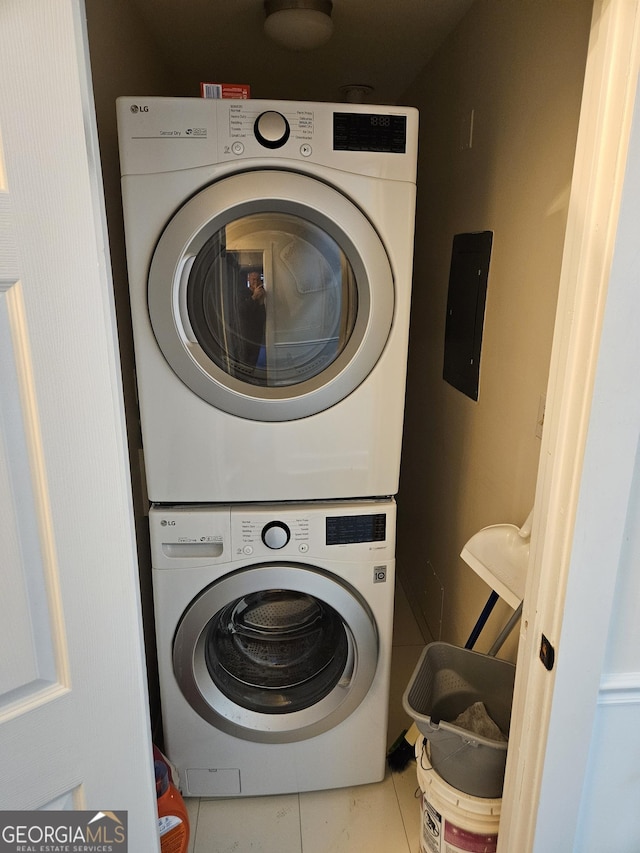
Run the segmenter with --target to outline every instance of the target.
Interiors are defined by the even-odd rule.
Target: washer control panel
[[[273,552],[292,554],[304,554],[309,551],[310,533],[311,526],[309,516],[303,512],[295,513],[284,507],[238,507],[233,509],[231,518],[233,551],[234,556],[264,555]]]
[[[262,540],[267,547],[274,550],[279,550],[287,545],[291,537],[290,529],[285,523],[276,521],[266,524],[262,531]]]
[[[386,499],[352,501],[319,501],[307,504],[279,503],[270,504],[153,506],[149,513],[153,567],[158,568],[220,564],[249,559],[305,559],[320,558],[342,560],[361,559],[367,554],[369,558],[392,559],[395,549],[395,501]]]
[[[273,504],[237,506],[231,507],[231,525],[232,555],[234,559],[244,556],[265,557],[334,557],[338,559],[347,559],[377,552],[393,554],[395,546],[395,502],[386,500],[326,502],[321,501],[311,504]]]

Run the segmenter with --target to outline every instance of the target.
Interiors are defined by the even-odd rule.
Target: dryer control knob
[[[288,140],[290,133],[290,129],[289,124],[285,117],[276,111],[266,111],[259,115],[254,124],[254,131],[257,141],[263,146],[271,149],[275,149],[283,146]]]
[[[265,545],[269,548],[275,550],[283,548],[290,541],[290,531],[287,525],[282,522],[274,521],[266,525],[262,531],[262,539]]]

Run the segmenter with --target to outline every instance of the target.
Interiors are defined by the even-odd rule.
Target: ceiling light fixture
[[[326,43],[332,35],[333,25],[331,18],[333,3],[329,0],[265,0],[264,7],[267,16],[264,25],[265,32],[270,39],[289,49],[299,51],[315,49]]]

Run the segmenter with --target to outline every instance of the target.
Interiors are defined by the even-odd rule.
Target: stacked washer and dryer
[[[148,492],[155,612],[165,749],[179,771],[184,795],[218,797],[294,792],[377,782],[384,776],[395,575],[395,495],[398,487],[410,305],[417,151],[417,112],[410,108],[316,103],[125,97],[117,105],[124,213],[138,389]]]

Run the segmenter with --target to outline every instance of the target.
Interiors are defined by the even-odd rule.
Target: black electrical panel
[[[443,378],[453,386],[474,400],[478,400],[481,349],[489,268],[493,235],[491,231],[478,232],[454,235],[452,252],[447,305]]]

